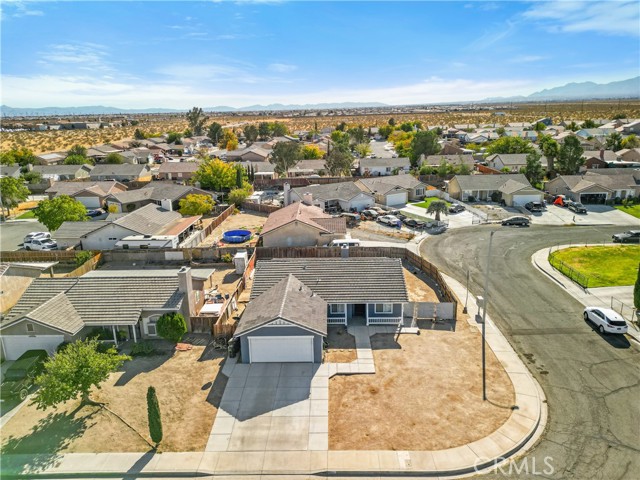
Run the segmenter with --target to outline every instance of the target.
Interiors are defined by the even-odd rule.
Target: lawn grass
[[[29,210],[17,217],[17,219],[31,219],[35,218],[35,216],[33,212],[33,210]]]
[[[637,218],[640,218],[640,204],[636,205],[626,207],[622,205],[616,205],[615,208]]]
[[[448,207],[452,204],[451,203],[441,199],[437,197],[428,197],[430,198],[425,198],[424,201],[418,203],[414,203],[411,205],[424,208],[428,208],[430,204],[434,201],[444,201]]]
[[[606,246],[574,247],[563,249],[553,253],[550,257],[550,263],[565,275],[576,280],[582,285],[588,287],[602,287],[634,285],[637,275],[637,269],[640,262],[640,246]],[[579,278],[574,278],[577,272]],[[580,277],[581,275],[587,278]]]

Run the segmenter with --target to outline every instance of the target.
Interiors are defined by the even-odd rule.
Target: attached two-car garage
[[[315,358],[314,343],[314,336],[311,335],[307,336],[248,336],[248,353],[250,363],[273,362],[314,362]]]
[[[61,344],[64,340],[64,335],[39,335],[35,336],[21,335],[4,335],[2,338],[2,347],[5,360],[17,360],[24,352],[31,350],[45,350],[50,354],[54,353],[57,346]]]

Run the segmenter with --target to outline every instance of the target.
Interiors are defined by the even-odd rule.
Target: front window
[[[26,329],[27,333],[35,333],[35,329],[34,324],[30,323],[26,323]]]
[[[331,304],[330,307],[330,313],[333,314],[344,314],[345,312],[345,305],[343,304]]]
[[[389,314],[393,312],[393,306],[394,305],[385,303],[383,304],[375,304],[375,313],[378,314]]]
[[[161,315],[155,315],[153,316],[148,318],[147,323],[147,334],[150,336],[157,336],[157,331],[156,324],[160,316]]]

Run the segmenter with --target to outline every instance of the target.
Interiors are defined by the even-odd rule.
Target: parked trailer
[[[144,249],[167,248],[178,248],[179,240],[178,236],[163,236],[141,235],[134,235],[125,237],[118,241],[115,245],[116,248],[125,249]]]

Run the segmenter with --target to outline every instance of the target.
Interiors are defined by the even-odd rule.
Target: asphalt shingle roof
[[[141,189],[131,190],[124,192],[113,193],[112,197],[120,203],[129,203],[149,199],[156,201],[160,201],[164,199],[169,199],[173,201],[192,193],[210,195],[211,193],[195,187],[187,185],[180,185],[172,183],[158,182],[152,182]]]
[[[119,175],[142,176],[149,171],[147,165],[131,164],[103,164],[101,165],[96,165],[92,170],[90,174],[91,177],[110,175]]]
[[[88,172],[92,170],[93,166],[91,165],[34,165],[31,171],[43,174],[66,175],[76,175],[78,171],[83,170]]]
[[[363,193],[354,182],[342,182],[338,183],[319,185],[311,185],[304,187],[293,188],[291,192],[294,192],[302,199],[305,193],[311,193],[314,199],[331,200],[336,200],[338,199],[347,201],[362,193]]]
[[[530,187],[531,185],[524,174],[515,174],[493,175],[488,174],[484,175],[458,175],[454,177],[460,186],[461,190],[497,190],[509,180],[521,183],[526,186]]]
[[[97,230],[111,223],[110,221],[100,220],[96,221],[64,221],[55,234],[56,238],[78,238]]]
[[[410,166],[410,162],[409,158],[405,157],[400,157],[396,158],[364,158],[360,160],[360,168],[367,168],[386,167],[397,168],[408,167]]]
[[[83,190],[92,189],[95,191],[96,187],[102,196],[106,196],[114,190],[118,191],[122,190],[126,190],[127,187],[116,181],[113,180],[109,181],[101,181],[93,182],[66,181],[56,182],[44,192],[49,193],[54,193],[58,195],[74,195]]]
[[[180,172],[185,173],[185,172],[190,173],[197,171],[200,165],[196,162],[164,162],[159,169],[159,173],[176,173]]]
[[[327,303],[293,275],[289,274],[250,302],[246,307],[235,332],[236,336],[248,333],[279,318],[325,336],[327,335]]]
[[[301,202],[295,202],[288,206],[271,213],[263,226],[262,235],[266,234],[292,222],[300,222],[328,233],[346,233],[346,220],[341,217],[335,219],[322,211],[319,207],[306,205]]]
[[[406,302],[408,299],[402,265],[400,259],[362,257],[364,258],[316,258],[263,260],[257,262],[251,294],[252,299],[257,297],[290,274],[294,276],[329,303],[345,303]]]
[[[143,234],[151,235],[166,228],[170,224],[182,218],[180,213],[173,211],[168,211],[154,204],[148,204],[138,209],[123,217],[116,219],[113,223],[127,229]]]

